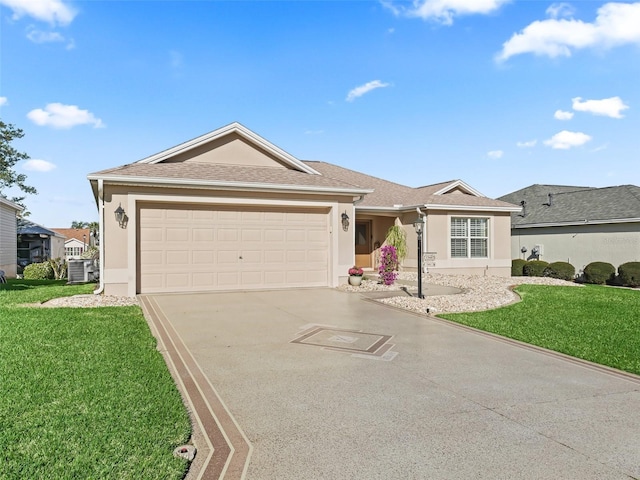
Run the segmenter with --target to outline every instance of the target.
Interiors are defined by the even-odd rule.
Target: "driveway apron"
[[[354,294],[331,289],[142,296],[144,311],[162,347],[171,355],[170,365],[196,419],[198,453],[189,478],[262,479],[440,479],[476,478],[499,479],[627,479],[640,477],[640,377],[576,361],[436,319],[391,308]]]

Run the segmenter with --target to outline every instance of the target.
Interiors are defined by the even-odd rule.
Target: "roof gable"
[[[319,174],[315,170],[260,136],[236,122],[223,127],[136,162],[140,164],[179,163],[199,163],[225,165],[234,165],[291,169],[310,174]]]
[[[73,228],[51,228],[51,230],[58,233],[68,239],[75,239],[82,243],[84,241],[85,243],[89,241],[90,237],[90,229],[86,228],[75,229]]]

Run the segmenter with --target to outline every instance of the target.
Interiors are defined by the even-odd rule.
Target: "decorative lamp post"
[[[413,224],[417,235],[418,255],[418,298],[424,299],[424,296],[422,292],[422,238],[424,223],[422,217],[418,217],[418,218]]]

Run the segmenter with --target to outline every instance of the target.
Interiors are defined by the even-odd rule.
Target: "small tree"
[[[387,232],[385,242],[389,245],[395,247],[398,261],[401,264],[406,256],[407,252],[406,235],[406,231],[399,225],[392,225]]]
[[[26,175],[16,173],[14,166],[20,161],[27,160],[30,158],[26,153],[17,151],[11,144],[13,140],[22,138],[24,134],[22,130],[17,128],[11,124],[6,124],[0,120],[0,195],[5,188],[14,186],[18,187],[21,191],[27,194],[37,194],[36,189],[25,184],[26,179]],[[25,197],[15,197],[10,200],[24,207],[23,201]],[[21,216],[28,216],[28,212],[24,211]]]

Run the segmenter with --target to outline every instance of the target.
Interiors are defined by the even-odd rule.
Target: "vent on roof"
[[[548,202],[544,204],[546,205],[549,206],[552,206],[553,196],[553,194],[549,193],[548,196]]]
[[[526,217],[526,201],[524,200],[523,199],[520,203],[520,204],[522,208],[521,215],[522,217]]]

